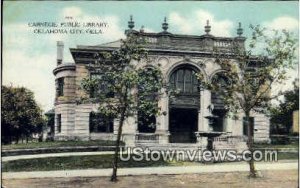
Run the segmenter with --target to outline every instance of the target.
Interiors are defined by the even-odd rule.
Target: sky
[[[33,91],[35,95],[35,99],[45,112],[54,106],[55,89],[54,76],[52,72],[56,65],[56,41],[63,41],[65,45],[64,56],[64,62],[74,62],[68,48],[73,48],[77,45],[95,45],[117,40],[124,37],[124,33],[131,14],[135,23],[135,29],[138,30],[144,25],[146,32],[162,32],[161,24],[166,16],[169,24],[168,32],[179,34],[184,34],[203,35],[206,20],[209,20],[212,27],[211,34],[216,36],[225,37],[232,37],[236,36],[236,29],[240,21],[244,30],[244,36],[250,36],[251,32],[248,25],[261,25],[270,29],[285,29],[291,31],[298,37],[299,20],[298,11],[298,2],[270,1],[261,2],[253,1],[245,1],[225,2],[219,1],[209,2],[181,1],[177,2],[147,1],[127,1],[123,2],[105,1],[83,1],[79,2],[69,1],[3,1],[3,64],[2,81],[3,85],[23,86]],[[108,24],[108,27],[102,28],[102,34],[51,34],[40,34],[34,33],[34,27],[30,27],[30,23],[43,22],[51,22],[60,23],[69,21],[71,16],[73,21],[82,22],[104,22]],[[298,66],[293,70],[289,71],[290,79],[282,86],[278,88],[287,89],[292,88],[292,80],[299,74]]]

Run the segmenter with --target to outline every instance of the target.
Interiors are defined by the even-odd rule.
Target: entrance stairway
[[[239,153],[247,149],[246,138],[247,137],[235,136],[222,136],[214,138],[213,143],[213,149],[216,150],[235,150]]]
[[[159,144],[158,141],[158,135],[152,134],[141,134],[136,137],[135,147],[147,148],[151,150],[180,150],[184,151],[189,150],[197,150],[201,149],[203,150],[208,148],[202,148],[200,144],[198,143],[173,143]],[[247,149],[246,141],[246,137],[240,136],[222,135],[217,137],[211,138],[212,143],[212,147],[208,147],[213,149],[214,150],[235,150],[239,152],[241,152],[246,149]]]
[[[190,143],[170,143],[166,144],[148,143],[136,143],[136,147],[140,147],[146,149],[144,148],[149,148],[151,150],[176,150],[180,151],[193,150],[198,150],[202,148],[198,145],[200,144]]]

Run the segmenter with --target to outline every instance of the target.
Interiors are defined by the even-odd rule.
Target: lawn
[[[287,188],[298,187],[298,170],[271,170],[269,171],[262,171],[264,178],[248,179],[248,172],[211,173],[197,174],[166,175],[152,175],[130,176],[120,176],[118,183],[110,182],[108,177],[77,177],[71,178],[67,177],[59,178],[44,178],[22,179],[4,179],[2,184],[6,187],[24,188],[25,187],[49,187],[50,184],[53,187],[105,187],[116,188],[120,187],[124,188],[141,187],[170,187],[174,188],[191,187],[209,187],[213,188],[244,187],[252,188],[257,187],[285,187]]]
[[[18,160],[14,161],[4,162],[2,164],[2,171],[4,172],[31,171],[44,171],[57,170],[86,169],[93,168],[91,169],[112,168],[112,163],[113,155],[108,154],[106,155],[80,156],[58,157],[43,158]],[[160,166],[164,166],[175,165],[172,163],[166,162],[162,160],[156,161],[148,161],[144,160],[136,162],[131,157],[131,160],[124,162],[120,160],[119,166],[120,168],[125,167],[143,167]]]
[[[94,141],[56,141],[42,142],[38,142],[24,143],[18,144],[2,145],[2,149],[4,150],[17,149],[27,149],[46,148],[53,148],[62,147],[81,146],[113,146],[115,145],[115,141],[110,141],[96,140]],[[124,145],[123,142],[122,145]]]
[[[285,148],[295,148],[299,149],[299,146],[298,141],[297,143],[285,144],[275,144],[277,145],[273,144],[254,144],[254,148],[268,148],[272,149]]]
[[[284,152],[279,152],[278,155],[278,160],[290,160],[295,159],[293,160],[297,159],[298,161],[299,153]]]
[[[81,156],[56,157],[42,158],[30,159],[26,159],[4,162],[2,162],[2,171],[5,172],[32,171],[42,171],[61,170],[84,169],[91,169],[112,168],[112,159],[113,155],[109,154],[103,155]],[[121,168],[128,167],[126,168],[135,167],[143,167],[166,166],[180,166],[199,165],[204,163],[197,162],[169,161],[165,161],[161,158],[160,160],[156,161],[147,161],[144,157],[144,160],[140,161],[134,161],[132,158],[128,161],[120,161],[119,166]],[[278,153],[278,160],[293,159],[298,159],[298,153]]]

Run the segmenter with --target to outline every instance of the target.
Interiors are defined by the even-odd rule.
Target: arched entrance
[[[169,83],[172,93],[173,93],[169,100],[169,120],[170,142],[173,143],[191,143],[196,142],[195,132],[198,130],[198,113],[200,105],[200,96],[198,79],[195,74],[199,71],[193,66],[189,65],[183,65],[176,68],[170,75]]]

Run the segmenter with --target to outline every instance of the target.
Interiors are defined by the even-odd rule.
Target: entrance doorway
[[[225,118],[227,111],[223,109],[214,109],[212,113],[213,115],[217,117],[214,121],[212,127],[213,127],[213,131],[216,132],[224,132],[225,130],[224,123],[225,125]]]
[[[176,108],[171,108],[170,111],[169,121],[170,123],[170,127],[169,129],[171,134],[170,137],[170,142],[173,143],[194,143],[196,142],[196,138],[195,133],[198,129],[198,109],[194,109]]]

